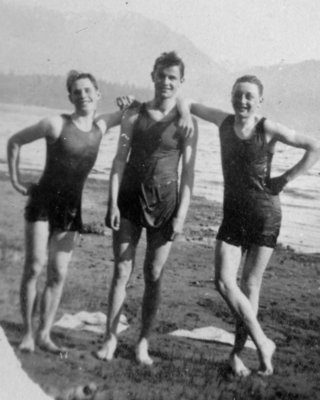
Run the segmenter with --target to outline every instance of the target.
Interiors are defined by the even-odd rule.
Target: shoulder
[[[138,117],[144,106],[144,102],[143,104],[137,104],[139,105],[134,104],[128,107],[123,113],[122,121],[124,121],[130,124],[133,124],[138,118]]]
[[[107,132],[108,128],[108,120],[104,117],[106,116],[102,115],[98,117],[94,120],[94,125],[96,125],[101,133],[101,134],[105,134]]]
[[[65,117],[62,115],[58,115],[54,116],[45,118],[39,122],[39,127],[44,130],[45,133],[46,131],[46,136],[52,140],[56,140],[61,134],[65,121]]]
[[[263,116],[259,122],[259,123],[263,123],[263,125],[265,132],[271,132],[276,131],[278,124],[278,123],[264,117]]]
[[[295,131],[294,129],[287,127],[284,125],[280,123],[273,121],[269,119],[264,118],[263,121],[263,125],[265,133],[271,135],[271,136],[275,136],[280,135],[280,137],[283,133],[287,134],[290,133],[294,133]]]
[[[288,143],[294,142],[297,135],[297,132],[293,129],[286,126],[277,122],[268,119],[264,119],[264,131],[266,136],[269,143],[274,144],[278,141]]]

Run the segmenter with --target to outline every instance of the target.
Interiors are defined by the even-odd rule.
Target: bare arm
[[[277,179],[281,181],[282,187],[279,191],[284,187],[286,183],[307,172],[320,158],[320,142],[308,136],[290,129],[280,124],[267,120],[265,123],[265,130],[272,144],[278,141],[294,147],[304,149],[305,151],[303,157],[294,165],[281,176],[274,179],[277,184]]]
[[[193,131],[193,135],[185,138],[184,142],[182,158],[182,166],[180,183],[179,194],[179,204],[176,218],[173,222],[173,236],[182,232],[183,227],[187,213],[189,207],[193,188],[194,180],[194,171],[196,156],[196,151],[198,136],[198,130],[197,123],[194,119],[193,122],[194,126]]]
[[[102,114],[96,118],[96,122],[100,128],[103,134],[107,133],[107,131],[113,127],[120,125],[124,113],[129,106],[133,104],[137,105],[141,104],[134,98],[134,96],[130,95],[126,96],[117,97],[116,102],[120,110],[115,112]]]
[[[131,143],[133,131],[133,124],[138,115],[136,111],[128,110],[124,115],[121,123],[121,127],[117,150],[112,166],[110,176],[109,199],[109,209],[110,221],[106,224],[111,228],[117,231],[120,227],[120,213],[118,207],[118,195],[124,171],[131,146]]]
[[[103,134],[106,134],[110,128],[120,125],[123,114],[123,110],[120,110],[115,112],[102,114],[95,119],[96,124],[98,125]]]
[[[20,152],[21,146],[32,142],[42,138],[46,138],[53,141],[56,140],[61,132],[62,126],[62,121],[61,117],[54,117],[52,118],[44,119],[34,125],[24,129],[11,136],[7,144],[7,156],[10,178],[13,187],[20,193],[24,195],[28,194],[29,185],[21,182],[19,167]]]
[[[295,131],[288,128],[280,124],[271,122],[267,120],[265,123],[265,127],[266,131],[270,136],[273,141],[279,141],[293,147],[300,148],[305,150],[303,157],[291,168],[287,171],[285,173],[287,180],[290,181],[294,179],[300,175],[305,173],[319,160],[320,156],[320,142],[316,140],[311,137]]]
[[[225,112],[218,109],[212,108],[199,103],[197,103],[189,99],[183,99],[179,98],[177,102],[177,106],[179,113],[181,117],[187,119],[190,112],[194,115],[209,122],[211,122],[220,127],[225,118],[227,117],[228,113]]]
[[[212,108],[199,103],[191,103],[190,108],[191,113],[196,116],[206,121],[211,122],[220,127],[222,123],[228,115],[229,114],[225,112],[218,109]]]

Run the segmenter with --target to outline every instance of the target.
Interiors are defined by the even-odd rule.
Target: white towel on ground
[[[191,330],[186,330],[182,329],[176,330],[170,333],[170,335],[189,338],[198,340],[209,341],[213,341],[231,345],[235,344],[234,343],[235,335],[223,329],[212,326],[198,328]],[[246,342],[245,347],[247,347],[256,350],[255,344],[249,339]]]
[[[93,312],[81,311],[75,314],[64,314],[59,320],[54,323],[54,326],[66,329],[76,330],[81,331],[83,330],[93,332],[99,334],[104,334],[106,329],[106,324],[107,318],[105,314],[101,312]],[[118,326],[117,333],[121,333],[129,327],[126,316],[121,314]]]

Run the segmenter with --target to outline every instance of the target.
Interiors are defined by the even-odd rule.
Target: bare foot
[[[147,339],[144,338],[140,340],[141,341],[137,344],[136,351],[136,359],[138,363],[149,366],[153,365],[153,361],[148,352],[148,344]]]
[[[232,352],[229,359],[229,363],[235,375],[241,377],[246,377],[250,375],[251,373],[250,369],[247,368],[241,359],[237,354],[233,353]]]
[[[114,355],[117,345],[117,340],[116,336],[112,334],[107,340],[104,344],[101,349],[94,353],[94,354],[98,359],[106,361],[110,361],[113,359]]]
[[[268,376],[273,374],[273,371],[272,358],[275,351],[276,347],[275,343],[271,340],[269,339],[268,338],[266,342],[259,353],[260,361],[260,367],[258,373],[260,375],[264,376]]]
[[[41,350],[49,352],[55,354],[60,354],[60,353],[64,354],[68,353],[66,349],[55,344],[50,337],[42,334],[39,334],[37,338],[37,344]]]
[[[34,352],[35,350],[35,341],[32,334],[26,334],[22,339],[22,340],[19,346],[19,349],[24,352]]]

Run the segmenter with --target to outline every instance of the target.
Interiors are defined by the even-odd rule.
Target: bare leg
[[[33,319],[36,307],[37,299],[37,280],[47,260],[48,228],[48,222],[39,221],[34,223],[26,222],[25,231],[25,241],[26,255],[20,291],[20,300],[23,323],[24,335],[19,347],[23,351],[33,352],[35,348],[35,342],[33,328]]]
[[[59,348],[51,339],[50,334],[56,313],[60,302],[70,260],[72,255],[76,240],[78,236],[77,232],[62,232],[54,231],[49,240],[49,256],[47,278],[46,286],[43,294],[41,308],[41,318],[37,341],[39,346],[44,350],[55,353],[63,352],[63,349]]]
[[[112,361],[117,345],[117,329],[123,304],[126,296],[126,288],[134,267],[134,261],[136,248],[141,234],[141,229],[125,219],[122,218],[119,231],[114,231],[113,236],[113,246],[115,261],[113,278],[112,279],[108,300],[107,321],[105,340],[101,348],[95,354],[100,360]]]
[[[236,316],[240,319],[247,328],[259,352],[260,360],[264,365],[264,373],[269,375],[273,371],[271,362],[271,358],[274,351],[275,345],[264,333],[256,317],[256,311],[252,306],[249,299],[241,290],[238,286],[236,281],[240,258],[240,249],[236,247],[221,241],[217,241],[215,256],[215,274],[216,286],[220,293]],[[246,368],[236,353],[234,357],[231,354],[231,364],[234,369],[236,374],[243,375],[247,374]],[[272,250],[268,249],[265,253],[269,260]],[[265,248],[261,248],[261,258]],[[261,268],[263,273],[266,264]]]
[[[136,349],[136,358],[139,363],[148,365],[152,365],[153,361],[150,357],[148,351],[148,340],[156,315],[160,303],[161,285],[163,269],[165,263],[168,257],[171,248],[172,242],[165,241],[161,233],[157,232],[156,233],[148,231],[146,257],[144,265],[145,289],[142,307],[142,326],[139,340]]]
[[[241,281],[241,288],[243,292],[248,298],[256,315],[258,312],[260,291],[264,272],[270,260],[273,250],[272,248],[262,247],[253,244],[246,255]],[[236,336],[235,345],[232,354],[235,360],[240,360],[240,354],[243,349],[248,336],[248,330],[241,320],[242,319],[237,318],[236,331]],[[273,352],[270,355],[270,350],[264,353],[264,358],[259,351],[260,365],[260,372],[264,374],[268,374],[272,373],[273,368],[271,363],[271,359]],[[271,345],[266,348],[275,346]]]

